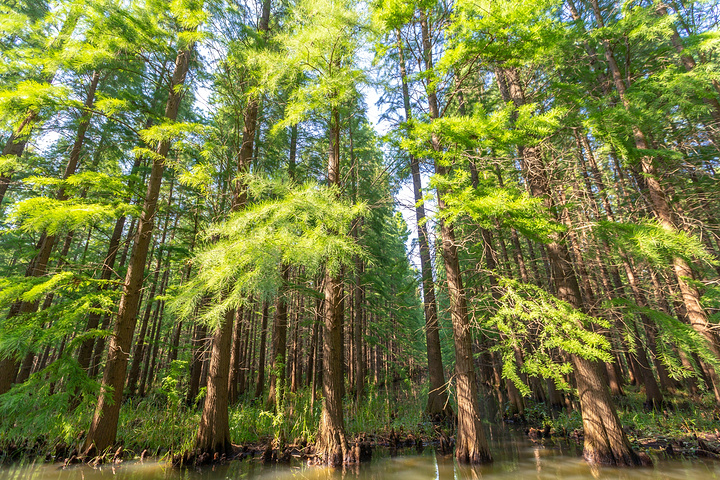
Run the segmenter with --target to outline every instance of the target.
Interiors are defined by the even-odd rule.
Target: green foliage
[[[286,34],[276,37],[280,44],[285,68],[303,75],[304,79],[293,89],[285,110],[285,118],[274,127],[275,131],[306,120],[311,112],[323,116],[349,102],[357,96],[356,86],[364,81],[364,72],[357,67],[355,56],[365,29],[365,22],[348,2],[331,0],[303,0],[294,8],[292,19]]]
[[[49,235],[55,235],[61,232],[66,232],[113,221],[120,215],[124,215],[131,209],[128,205],[122,204],[115,206],[101,204],[75,199],[64,201],[46,197],[33,197],[15,204],[8,217],[9,221],[18,225],[20,230],[26,232],[45,232]]]
[[[43,438],[48,441],[47,449],[53,449],[56,443],[74,444],[80,430],[79,426],[89,424],[90,412],[88,407],[97,397],[99,390],[99,384],[93,380],[89,379],[86,373],[79,365],[69,350],[45,369],[32,375],[26,382],[14,385],[10,391],[0,397],[0,445],[12,443],[21,444],[27,439]],[[76,394],[82,401],[81,406],[72,412],[67,409]],[[61,382],[65,388],[57,388]]]
[[[304,268],[310,276],[324,268],[333,273],[339,272],[342,266],[352,266],[354,255],[361,255],[362,251],[349,235],[352,219],[363,213],[365,206],[360,203],[352,206],[338,199],[335,190],[314,184],[297,187],[288,183],[270,183],[257,178],[250,185],[250,190],[267,192],[272,198],[251,205],[235,214],[226,222],[210,226],[206,231],[207,247],[195,256],[194,262],[198,267],[198,273],[173,303],[174,307],[182,316],[190,317],[205,298],[213,298],[212,304],[202,309],[201,318],[213,324],[229,309],[238,305],[251,295],[270,295],[276,292],[282,281],[280,270],[282,264]]]
[[[49,307],[37,312],[9,316],[0,320],[0,358],[12,357],[21,358],[29,352],[38,353],[44,348],[58,345],[66,335],[77,334],[65,348],[70,352],[85,339],[108,333],[100,330],[82,331],[88,314],[92,312],[106,313],[108,309],[113,308],[118,296],[117,292],[101,288],[108,283],[69,272],[61,272],[45,277],[9,277],[0,279],[0,306],[7,308],[16,301],[37,302],[52,293],[58,301]]]
[[[527,375],[552,379],[559,389],[567,390],[571,389],[564,377],[573,370],[570,362],[562,360],[558,352],[574,355],[594,361],[612,362],[609,343],[605,336],[593,330],[597,326],[609,328],[607,321],[589,316],[581,312],[538,287],[502,277],[499,280],[499,287],[503,292],[497,312],[486,322],[488,327],[496,329],[500,335],[497,346],[492,348],[500,352],[503,358],[503,376],[513,381],[524,396],[530,393],[529,387],[521,380],[516,363],[516,352],[522,352],[523,363],[521,371]]]
[[[186,122],[166,122],[161,124],[152,126],[139,132],[141,139],[146,143],[150,145],[157,145],[163,142],[168,142],[180,139],[185,139],[193,135],[201,135],[205,132],[206,128],[202,125],[196,123]]]
[[[419,158],[432,158],[444,165],[452,165],[460,159],[465,157],[476,149],[493,147],[511,142],[513,133],[507,129],[511,111],[509,108],[488,113],[479,106],[472,116],[448,116],[437,119],[431,122],[409,122],[405,138],[401,141],[401,147],[408,152]],[[433,137],[437,139],[444,148],[439,151],[433,148],[432,143]]]
[[[478,188],[467,186],[461,189],[454,190],[452,194],[444,196],[447,208],[443,213],[443,217],[452,222],[458,221],[461,216],[467,215],[482,228],[495,229],[499,225],[516,229],[527,237],[547,243],[551,241],[553,237],[565,230],[563,226],[553,220],[542,204],[542,199],[531,197],[526,193],[514,188],[507,187],[503,188],[482,186]],[[468,174],[460,173],[456,176],[459,184],[466,183]]]
[[[715,257],[707,251],[705,247],[698,238],[678,229],[670,230],[661,226],[656,220],[646,220],[632,223],[611,222],[605,221],[600,222],[597,230],[600,235],[609,240],[619,249],[632,252],[640,258],[654,265],[664,267],[672,264],[672,259],[676,257],[684,258],[688,263],[698,259],[713,265],[717,264]]]
[[[46,113],[66,101],[69,92],[67,88],[54,86],[46,83],[42,83],[34,81],[26,81],[15,86],[12,90],[0,91],[0,120],[14,127],[19,126],[21,121],[25,120],[28,111],[42,112]]]
[[[668,373],[674,378],[679,379],[691,376],[699,377],[697,372],[690,372],[678,363],[675,353],[668,346],[673,345],[689,354],[694,354],[715,368],[720,368],[720,360],[712,352],[704,338],[689,325],[676,318],[658,310],[646,307],[641,307],[626,299],[617,299],[612,302],[614,306],[622,308],[625,314],[631,317],[638,315],[644,315],[657,325],[659,335],[658,344],[661,354],[660,359],[668,368]]]
[[[509,0],[498,1],[480,0],[461,0],[456,4],[451,30],[452,34],[451,41],[452,49],[441,63],[441,67],[448,68],[481,52],[483,56],[500,64],[516,64],[522,61],[541,61],[545,59],[562,33],[562,25],[558,22],[554,13],[562,6],[555,0],[536,0],[520,3]]]

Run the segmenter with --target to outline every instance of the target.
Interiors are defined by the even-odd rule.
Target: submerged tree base
[[[648,455],[630,450],[621,456],[615,454],[611,451],[607,451],[591,450],[586,447],[583,451],[583,457],[590,465],[597,466],[630,467],[653,466],[653,462]]]
[[[467,450],[460,450],[458,449],[455,456],[458,462],[462,464],[479,465],[492,463],[493,461],[492,457],[489,451],[475,451],[471,452]]]

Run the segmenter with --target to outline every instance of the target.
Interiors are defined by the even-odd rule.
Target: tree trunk
[[[164,160],[170,148],[170,141],[162,141],[159,145],[154,160],[143,208],[135,238],[131,262],[127,272],[114,330],[111,340],[100,395],[91,426],[83,447],[84,454],[88,455],[94,452],[102,452],[113,444],[115,440],[128,360],[128,355],[135,327],[138,304],[142,286],[147,255],[152,236],[153,224],[164,168]],[[193,47],[191,45],[179,51],[176,59],[174,72],[170,84],[169,94],[164,117],[172,121],[176,120],[182,96],[182,86],[189,68],[189,62]]]
[[[146,344],[145,348],[143,369],[140,378],[140,382],[138,388],[138,395],[144,398],[148,389],[148,377],[150,373],[150,369],[153,355],[152,352],[157,350],[162,323],[162,302],[157,302],[153,316],[153,328],[149,337],[150,341]]]
[[[459,462],[476,464],[492,462],[492,459],[482,426],[477,391],[477,384],[473,357],[470,324],[462,280],[457,247],[453,227],[441,219],[440,224],[442,247],[442,255],[445,265],[456,356],[455,375],[457,398],[457,438],[455,455]],[[421,10],[420,19],[425,69],[428,74],[433,74],[432,50],[429,21],[425,12]],[[438,100],[429,78],[427,92],[430,116],[434,120],[439,118]],[[442,189],[437,188],[438,210],[443,211],[446,207]],[[432,134],[432,149],[439,154],[442,150],[437,135]],[[442,176],[449,173],[445,166],[436,161],[435,170],[437,175]]]
[[[357,272],[354,285],[354,300],[353,313],[354,317],[353,326],[353,334],[354,370],[355,398],[358,403],[364,394],[366,370],[364,358],[362,354],[363,348],[363,315],[364,311],[363,307],[365,299],[365,291],[362,282],[362,277],[364,270],[364,262],[357,256],[355,262]]]
[[[584,448],[584,457],[589,463],[621,466],[640,465],[640,459],[632,449],[619,421],[606,384],[597,365],[576,355],[572,355],[585,433]],[[557,296],[580,310],[585,310],[578,282],[570,262],[570,256],[566,246],[559,238],[547,245],[546,250],[557,292]],[[552,196],[545,169],[538,146],[519,146],[523,173],[532,196],[543,200],[549,211],[557,214],[552,203]],[[517,70],[511,68],[500,71],[509,85],[507,102],[512,100],[517,109],[526,103]]]
[[[232,335],[232,327],[235,314],[235,310],[228,310],[217,332],[213,335],[208,377],[207,392],[198,432],[195,441],[195,448],[201,452],[212,454],[216,453],[229,455],[233,449],[230,441],[228,403],[228,385],[230,358],[224,353],[229,351]]]
[[[266,346],[267,328],[269,313],[269,305],[267,300],[263,301],[262,314],[262,322],[260,342],[258,368],[258,373],[255,394],[255,398],[261,397],[264,389],[265,377],[265,368]]]
[[[342,395],[344,387],[342,349],[343,345],[342,316],[342,307],[343,281],[337,274],[326,270],[324,282],[324,309],[323,316],[324,322],[323,343],[323,392],[322,411],[315,451],[320,463],[337,467],[352,460],[345,433],[342,403]],[[337,108],[332,108],[329,137],[330,141],[328,160],[328,185],[340,187],[340,120]]]
[[[413,183],[413,188],[421,269],[425,323],[426,348],[428,367],[428,374],[430,382],[426,412],[434,420],[453,417],[453,412],[449,402],[442,361],[437,308],[429,245],[429,239],[422,193],[422,189],[419,160],[410,154],[410,164]],[[397,41],[400,57],[399,61],[406,121],[410,121],[412,116],[403,45],[399,30],[397,36]]]
[[[245,326],[243,319],[243,308],[239,307],[236,311],[236,317],[233,331],[231,356],[230,365],[230,369],[228,400],[229,404],[233,404],[237,402],[239,394],[239,385],[241,362],[241,357],[244,338],[243,333]]]
[[[278,293],[277,303],[275,307],[275,318],[273,324],[273,336],[272,353],[270,373],[270,388],[268,392],[267,405],[275,405],[277,400],[276,396],[279,392],[281,401],[286,382],[285,371],[287,352],[287,332],[288,328],[287,299],[287,284],[290,278],[290,267],[283,264],[282,271],[282,279],[283,285]]]
[[[342,337],[341,320],[339,316],[339,303],[342,293],[342,279],[327,273],[324,284],[325,302],[324,320],[323,375],[323,390],[322,413],[319,429],[318,439],[315,446],[315,452],[320,458],[321,463],[337,467],[350,460],[350,452],[345,434],[341,392],[343,383],[341,351]]]
[[[186,399],[186,403],[189,407],[194,404],[199,392],[201,380],[202,367],[205,354],[207,339],[207,326],[203,324],[195,326],[192,341],[192,358],[190,368],[190,377]]]
[[[322,303],[320,299],[316,299],[315,316],[312,326],[312,329],[310,345],[310,356],[308,359],[306,381],[306,386],[310,387],[314,385],[315,371],[315,367],[317,355],[319,335],[319,326],[323,316],[319,313],[322,311]]]
[[[289,266],[285,265],[282,268],[282,286],[279,291],[276,306],[273,329],[271,367],[269,392],[267,402],[268,407],[276,404],[278,392],[281,400],[286,383],[285,373],[286,367],[288,319],[287,296],[287,286],[290,270]]]
[[[598,369],[599,365],[577,356],[572,356],[583,418],[584,438],[583,457],[591,464],[619,466],[639,466],[641,461],[630,445],[621,425],[607,387]]]
[[[140,368],[144,359],[150,351],[149,342],[146,342],[146,335],[148,324],[150,320],[156,292],[158,285],[160,288],[160,294],[162,295],[162,282],[158,283],[163,264],[163,251],[161,247],[165,245],[170,219],[169,213],[165,219],[160,239],[154,249],[157,249],[157,258],[150,290],[148,295],[145,299],[145,309],[142,326],[133,351],[131,367],[128,376],[127,384],[130,396],[135,395],[138,379],[140,375]],[[167,203],[168,207],[172,206],[173,183],[171,180]],[[179,216],[176,216],[171,236],[170,243],[172,243]],[[154,329],[149,338],[152,340]],[[152,252],[150,256],[152,259]]]
[[[210,374],[208,378],[208,393],[204,405],[203,414],[196,439],[196,446],[201,452],[210,453],[220,452],[221,443],[229,449],[228,410],[228,386],[231,351],[232,327],[234,319],[234,312],[227,312],[223,323],[213,336],[213,347],[210,366]],[[247,199],[247,189],[242,179],[242,174],[246,173],[249,169],[256,133],[258,105],[258,100],[254,98],[249,101],[245,116],[243,136],[237,164],[238,175],[235,180],[234,193],[231,208],[232,213],[246,207]],[[262,7],[262,14],[258,29],[261,35],[267,33],[269,28],[270,0],[263,0]],[[222,379],[221,374],[226,375]]]

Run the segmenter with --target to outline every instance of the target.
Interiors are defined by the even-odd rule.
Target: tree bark
[[[621,466],[641,465],[641,461],[630,445],[620,423],[606,383],[603,378],[598,365],[577,355],[571,355],[579,396],[585,434],[583,454],[588,463]],[[588,312],[583,302],[578,281],[570,262],[570,257],[566,244],[559,238],[546,246],[547,254],[554,280],[558,297],[578,309]],[[519,150],[522,162],[522,170],[532,196],[543,200],[547,209],[557,215],[552,200],[551,191],[539,147],[520,145]],[[509,85],[507,102],[511,100],[518,108],[526,103],[518,73],[514,68],[501,69],[501,73]]]
[[[232,450],[229,428],[228,397],[228,385],[230,358],[225,352],[229,352],[232,335],[232,327],[235,314],[235,310],[227,310],[220,327],[212,337],[212,345],[209,368],[206,397],[198,431],[195,441],[195,448],[201,452],[212,454],[216,453],[229,455]]]
[[[441,219],[440,224],[442,247],[442,255],[445,265],[456,356],[455,375],[457,398],[457,438],[455,455],[459,462],[478,464],[491,462],[492,458],[482,426],[477,391],[477,384],[473,357],[470,325],[457,248],[453,227]],[[425,12],[420,11],[420,20],[425,68],[427,73],[433,74],[432,49],[428,17]],[[434,89],[429,82],[426,90],[429,108],[430,118],[435,121],[440,116],[437,97]],[[449,174],[448,168],[435,160],[435,171],[437,175],[442,176]],[[437,188],[438,209],[442,211],[446,208],[443,190]],[[431,142],[434,151],[440,153],[441,147],[437,136],[433,134]]]
[[[320,463],[336,467],[352,461],[351,454],[345,434],[342,400],[342,394],[344,387],[342,349],[343,345],[342,316],[342,306],[343,282],[341,276],[326,269],[324,284],[324,307],[323,318],[324,322],[323,341],[323,390],[322,411],[315,451]],[[328,160],[328,185],[340,187],[340,128],[339,111],[333,106],[331,113],[329,137],[330,141]]]
[[[135,237],[131,262],[127,272],[113,334],[111,338],[108,356],[99,399],[91,425],[82,450],[86,456],[95,452],[102,452],[113,444],[115,440],[128,360],[128,355],[135,327],[137,311],[143,280],[147,255],[152,236],[153,224],[164,168],[164,160],[170,148],[170,141],[161,141],[157,149],[157,156],[154,160],[141,215]],[[168,99],[165,111],[165,118],[172,121],[176,120],[183,94],[182,88],[188,71],[192,45],[178,51],[174,71],[170,84]]]
[[[422,190],[419,160],[414,155],[409,155],[415,204],[415,209],[421,269],[425,323],[426,349],[429,381],[430,382],[426,412],[430,417],[436,420],[453,417],[453,412],[448,399],[447,387],[445,381],[439,332],[438,317],[432,266],[430,255],[429,240]],[[400,58],[399,63],[402,85],[403,99],[406,121],[411,121],[412,115],[402,39],[398,30],[397,35],[397,41]]]
[[[195,325],[192,341],[192,358],[190,366],[190,376],[186,400],[186,404],[189,406],[193,405],[198,395],[200,386],[203,361],[205,354],[207,339],[207,327],[205,324]]]
[[[269,305],[267,301],[263,301],[262,314],[262,322],[260,342],[259,353],[257,382],[256,383],[255,398],[261,397],[264,389],[265,377],[265,368],[266,346],[267,328],[269,313]]]
[[[233,330],[231,355],[228,399],[229,404],[233,404],[237,402],[239,394],[239,385],[241,362],[241,356],[244,339],[242,334],[245,327],[243,320],[243,315],[244,311],[243,307],[239,307],[236,311],[236,317]]]
[[[268,406],[276,405],[278,400],[282,401],[282,397],[286,382],[285,373],[287,350],[287,332],[288,328],[287,287],[290,270],[289,266],[285,265],[282,268],[282,286],[278,294],[274,319],[272,345],[272,356],[271,361],[270,384],[267,402]],[[280,396],[279,400],[277,397],[278,393]]]
[[[203,414],[196,439],[195,445],[201,452],[210,453],[220,452],[219,448],[222,444],[229,448],[229,428],[227,424],[228,414],[228,385],[234,312],[227,312],[223,323],[213,336],[213,347],[210,366],[210,374],[208,378],[208,394],[204,403]],[[245,208],[247,201],[247,189],[242,176],[249,170],[256,133],[258,105],[258,99],[251,98],[246,109],[242,142],[237,163],[237,175],[235,181],[231,212]],[[262,7],[262,14],[258,28],[261,37],[269,31],[270,0],[263,0]],[[224,378],[219,377],[224,372]]]

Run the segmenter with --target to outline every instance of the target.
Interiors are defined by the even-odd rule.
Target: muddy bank
[[[669,459],[678,458],[707,458],[720,460],[720,433],[716,432],[701,432],[679,436],[641,436],[628,432],[631,443],[638,452]],[[565,441],[572,442],[582,448],[584,437],[582,430],[577,429],[570,431],[562,430],[558,431],[548,426],[541,428],[532,427],[524,429],[525,434],[534,443],[546,445],[554,441]]]

